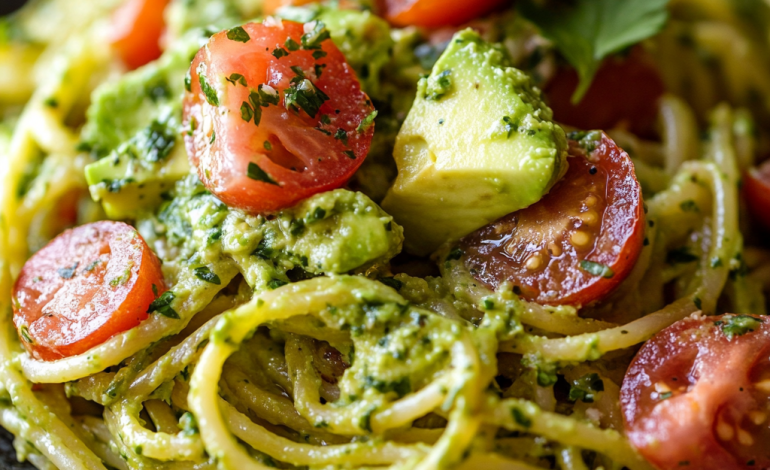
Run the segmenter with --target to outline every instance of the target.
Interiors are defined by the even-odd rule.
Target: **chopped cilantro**
[[[378,111],[374,110],[360,122],[356,130],[360,133],[367,131],[373,124],[375,119],[378,115]]]
[[[347,150],[343,151],[344,156],[345,154],[348,158],[352,159],[355,159],[356,157],[355,153],[351,150]]]
[[[736,336],[740,336],[756,330],[765,321],[764,319],[748,315],[734,315],[736,316],[723,317],[723,321],[720,326],[722,331],[729,340],[731,340]]]
[[[288,282],[278,279],[273,279],[268,282],[267,287],[272,290],[288,284]]]
[[[348,145],[348,138],[347,133],[344,129],[340,128],[334,133],[334,138],[341,141],[344,145]]]
[[[258,94],[262,104],[262,106],[277,105],[279,102],[280,97],[278,93],[275,89],[268,85],[260,84],[258,88]]]
[[[226,80],[232,84],[232,85],[236,85],[239,84],[245,87],[247,84],[246,80],[244,76],[238,73],[232,73]]]
[[[605,265],[601,263],[594,262],[587,260],[581,260],[580,264],[580,268],[589,273],[595,276],[600,276],[608,279],[614,277],[614,271],[610,267]]]
[[[221,279],[207,267],[203,266],[204,267],[199,267],[194,269],[194,273],[196,277],[203,281],[216,285],[221,285]]]
[[[280,47],[277,47],[273,50],[272,55],[279,59],[283,57],[288,56],[288,52],[284,49]]]
[[[269,141],[265,141],[263,145],[265,149],[265,150],[270,151],[272,150],[272,145]]]
[[[198,71],[201,89],[205,96],[208,103],[213,106],[219,106],[220,102],[215,89],[209,84],[200,67]]]
[[[279,185],[276,181],[256,164],[252,162],[249,162],[247,170],[247,176],[251,179],[262,182],[275,185]]]
[[[23,325],[20,329],[19,333],[22,338],[25,342],[29,344],[33,344],[35,343],[34,339],[30,336],[27,325]]]
[[[250,122],[254,115],[254,112],[252,106],[248,103],[244,101],[241,106],[240,109],[242,121],[243,120],[247,122]]]
[[[319,89],[308,79],[304,79],[297,83],[292,84],[290,88],[285,91],[285,105],[287,109],[292,109],[296,110],[300,108],[306,112],[310,117],[314,118],[318,112],[320,108],[329,98],[325,93]]]
[[[573,401],[581,400],[586,403],[592,403],[595,397],[595,393],[604,391],[604,384],[600,377],[596,373],[592,373],[583,376],[578,379],[574,380],[570,388],[569,395],[569,400],[575,402]]]
[[[226,34],[227,38],[234,41],[245,43],[251,39],[249,35],[243,27],[239,26],[229,30]]]
[[[322,42],[330,38],[330,34],[323,23],[319,21],[315,21],[310,23],[307,23],[303,26],[306,32],[301,38],[302,47],[309,50],[320,49]]]
[[[312,53],[312,57],[317,60],[318,60],[327,56],[327,54],[325,51],[321,50],[317,50]]]
[[[290,51],[295,51],[299,50],[300,46],[300,44],[290,37],[288,38],[287,38],[284,44],[285,47]]]
[[[178,314],[171,306],[171,304],[175,298],[173,291],[166,291],[159,297],[152,302],[148,308],[147,313],[151,313],[155,312],[172,319],[178,319],[180,318]]]

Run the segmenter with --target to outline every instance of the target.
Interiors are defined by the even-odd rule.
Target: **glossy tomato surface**
[[[369,149],[374,129],[374,109],[344,57],[317,23],[302,24],[271,19],[265,24],[252,23],[214,35],[206,46],[199,51],[191,65],[190,86],[184,100],[184,123],[191,131],[185,140],[191,162],[205,186],[228,205],[256,213],[269,213],[288,207],[313,194],[342,187],[362,163]]]
[[[147,311],[150,303],[166,289],[159,261],[133,227],[121,222],[101,221],[65,231],[30,258],[24,266],[14,286],[13,319],[23,345],[34,358],[45,360],[53,360],[83,353],[113,336],[136,326],[148,316]]]
[[[545,85],[544,90],[549,105],[553,111],[555,120],[581,129],[611,129],[615,127],[625,127],[638,135],[649,136],[654,133],[654,125],[658,111],[658,103],[665,90],[660,74],[650,58],[638,47],[627,57],[614,56],[605,60],[587,92],[578,104],[574,104],[570,101],[578,85],[578,76],[573,68],[566,66],[560,67],[556,75]]]
[[[390,22],[398,26],[410,26],[435,27],[459,25],[492,11],[497,7],[509,3],[504,0],[449,1],[445,0],[382,0],[385,16]]]
[[[770,230],[770,161],[767,161],[757,168],[752,168],[744,175],[743,182],[743,193],[745,197],[749,208],[754,219],[767,229]]]
[[[461,241],[465,263],[474,277],[491,288],[496,288],[503,282],[510,281],[523,298],[551,305],[585,305],[604,298],[631,272],[641,250],[644,236],[643,204],[641,190],[628,155],[603,133],[595,132],[598,140],[582,139],[585,150],[575,141],[570,142],[569,169],[563,178],[536,204],[508,215],[468,236]]]
[[[661,470],[689,468],[703,470],[763,469],[770,466],[770,338],[770,318],[744,315],[725,315],[717,317],[694,316],[678,322],[656,335],[643,346],[627,371],[621,390],[621,403],[627,436],[640,453]]]
[[[164,12],[169,0],[128,0],[113,14],[110,34],[112,43],[119,53],[121,58],[129,69],[135,69],[158,58],[161,54],[160,40],[165,27]]]

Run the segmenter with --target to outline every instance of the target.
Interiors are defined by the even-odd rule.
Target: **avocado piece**
[[[394,154],[399,173],[381,206],[405,229],[407,251],[424,256],[436,250],[442,243],[457,239],[504,215],[526,207],[538,201],[566,171],[567,141],[564,131],[552,121],[552,113],[542,100],[541,94],[526,74],[510,66],[501,48],[483,41],[478,34],[469,29],[457,33],[435,65],[429,77],[420,80],[415,101],[397,137]]]
[[[122,77],[118,81],[100,86],[94,93],[87,114],[87,121],[81,134],[81,147],[100,159],[86,167],[85,172],[92,198],[102,204],[109,218],[134,218],[142,211],[151,210],[160,203],[162,194],[174,187],[174,182],[188,174],[190,170],[181,136],[182,104],[186,75],[191,59],[205,40],[205,36],[199,29],[190,33],[172,49],[165,52],[160,59]]]

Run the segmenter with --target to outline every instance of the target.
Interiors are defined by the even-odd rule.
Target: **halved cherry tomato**
[[[451,1],[443,0],[382,0],[386,19],[397,26],[410,26],[435,27],[459,25],[492,11],[496,8],[507,3],[505,0],[455,0]]]
[[[743,179],[743,192],[750,210],[755,220],[762,224],[766,229],[770,230],[770,160],[764,163],[757,168],[752,168],[747,171]]]
[[[23,345],[33,357],[43,360],[54,360],[83,353],[113,336],[136,326],[148,316],[147,310],[151,302],[166,289],[159,261],[135,229],[123,222],[101,221],[65,231],[30,258],[24,266],[14,286],[14,310],[13,319]]]
[[[660,332],[643,346],[628,369],[621,390],[621,403],[627,436],[644,457],[661,470],[680,470],[684,468],[709,470],[766,469],[770,464],[770,334],[770,318],[744,315],[724,315],[717,317],[694,316],[680,321]]]
[[[493,288],[510,280],[523,298],[551,305],[567,304],[584,305],[603,298],[615,288],[631,271],[641,250],[644,236],[643,206],[641,190],[628,155],[603,133],[594,132],[598,139],[591,144],[590,137],[581,140],[588,146],[587,152],[574,141],[570,142],[569,168],[565,176],[536,204],[508,215],[468,236],[461,241],[465,264],[476,279]]]
[[[572,105],[571,98],[578,84],[578,76],[574,69],[566,66],[560,67],[556,75],[545,85],[544,90],[556,121],[583,129],[610,129],[617,126],[627,126],[629,130],[639,135],[649,136],[653,130],[658,110],[658,101],[665,91],[663,81],[656,67],[642,49],[636,47],[628,57],[611,57],[605,60],[596,75],[588,91],[577,105]]]
[[[110,31],[111,41],[115,48],[119,51],[121,58],[129,69],[134,69],[146,64],[160,57],[162,51],[159,42],[165,26],[164,19],[164,12],[169,0],[128,0],[122,6],[115,11],[112,17],[112,27]]]
[[[268,24],[253,23],[214,35],[206,46],[199,51],[191,66],[191,84],[184,100],[184,122],[191,130],[185,138],[188,154],[205,186],[228,205],[257,213],[275,212],[317,193],[341,187],[362,163],[369,149],[373,133],[374,108],[344,57],[318,23],[302,24],[271,19]]]

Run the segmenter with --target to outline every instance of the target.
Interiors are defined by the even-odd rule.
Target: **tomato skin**
[[[768,392],[760,390],[753,384],[770,378],[770,326],[766,317],[752,316],[762,321],[755,330],[729,338],[722,329],[732,316],[707,317],[695,315],[678,322],[660,332],[643,346],[628,369],[621,390],[621,404],[627,437],[643,456],[661,470],[682,469],[681,462],[690,462],[688,467],[703,470],[730,470],[766,468],[770,465],[770,430],[767,426]]]
[[[464,251],[463,261],[476,279],[494,289],[505,281],[511,281],[524,299],[551,305],[584,305],[603,299],[631,272],[642,248],[644,233],[644,219],[641,189],[629,157],[603,132],[595,150],[585,157],[575,141],[570,141],[569,169],[563,178],[536,204],[508,215],[464,238],[460,245]],[[590,273],[581,266],[583,261],[599,263],[610,268],[614,274],[603,276]]]
[[[162,51],[159,43],[165,26],[163,15],[169,0],[129,0],[115,11],[112,18],[111,42],[120,54],[121,58],[128,68],[132,70],[148,63],[160,57]]]
[[[278,46],[283,49],[288,37],[300,45],[304,25],[283,20],[279,25],[247,24],[243,26],[251,38],[245,43],[228,39],[226,31],[214,35],[208,44],[198,52],[191,66],[191,91],[186,93],[184,101],[184,124],[194,131],[184,137],[191,163],[196,168],[203,184],[226,204],[254,213],[269,213],[288,207],[314,194],[342,187],[362,163],[370,147],[375,125],[357,129],[374,110],[368,97],[361,89],[354,72],[330,39],[321,43],[324,58],[315,59],[312,50],[299,49],[277,59],[273,53]],[[297,74],[291,67],[299,67],[314,86],[328,97],[313,117],[303,110],[286,108],[286,93]],[[261,85],[267,85],[278,92],[278,104],[262,105],[260,124],[244,120],[241,109],[249,103],[249,95]],[[200,67],[205,81],[216,90],[220,106],[210,103],[203,92],[198,71]],[[272,183],[249,178],[247,169],[255,165],[273,179]],[[227,82],[233,73],[242,74],[248,86]],[[316,67],[322,67],[320,77],[316,76]],[[334,137],[340,132],[344,134],[344,139]]]
[[[626,126],[634,133],[647,137],[653,133],[658,110],[658,101],[665,91],[665,87],[659,72],[648,56],[639,48],[635,48],[627,58],[611,57],[605,60],[584,97],[577,105],[572,105],[571,98],[578,85],[578,75],[573,68],[565,66],[559,68],[556,75],[543,87],[556,121],[582,129],[611,129],[617,126]]]
[[[477,0],[473,1],[455,0],[383,0],[383,6],[386,19],[397,26],[403,27],[412,25],[431,28],[445,26],[454,26],[462,24],[492,11],[496,8],[507,3],[505,0]]]
[[[749,209],[755,220],[759,222],[765,229],[770,230],[770,161],[767,161],[757,168],[751,168],[744,174],[743,183],[743,193],[746,199]]]
[[[159,261],[133,227],[121,222],[101,221],[65,231],[30,258],[24,266],[14,286],[14,310],[13,319],[23,345],[33,358],[49,361],[81,354],[117,334],[135,327],[148,316],[148,307],[155,297],[166,290]]]

